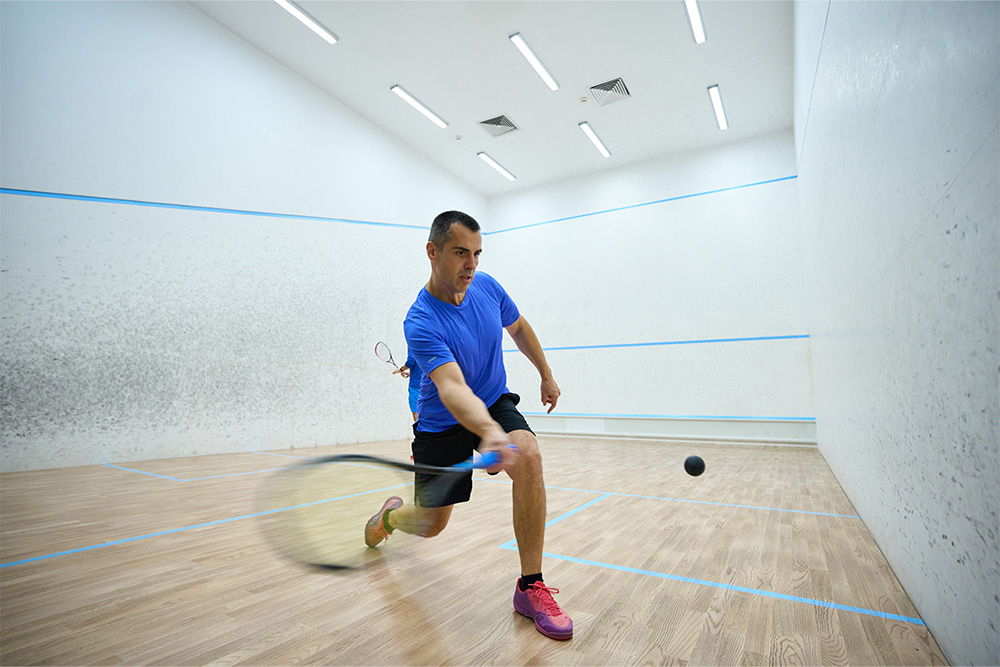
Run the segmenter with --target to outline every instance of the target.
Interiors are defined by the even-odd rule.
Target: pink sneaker
[[[399,496],[392,496],[385,501],[380,511],[373,516],[367,523],[365,529],[365,542],[367,546],[374,547],[388,538],[392,531],[386,529],[383,521],[385,513],[389,510],[396,509],[403,506],[404,502]]]
[[[548,637],[560,640],[571,639],[573,632],[573,626],[572,621],[553,599],[552,594],[559,593],[558,589],[546,587],[543,582],[536,582],[524,592],[516,584],[513,602],[515,610],[519,613],[534,620],[537,630]]]

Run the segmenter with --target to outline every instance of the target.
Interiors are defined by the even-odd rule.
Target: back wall
[[[523,394],[535,429],[560,433],[611,434],[757,442],[814,443],[809,330],[804,286],[793,136],[791,130],[498,197],[489,201],[490,222],[481,269],[495,271],[538,334],[564,394],[554,415],[540,414],[537,373],[512,344],[506,358],[513,388]]]

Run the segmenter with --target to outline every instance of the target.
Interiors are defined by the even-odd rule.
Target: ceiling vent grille
[[[509,118],[504,115],[479,122],[480,126],[493,137],[497,137],[507,133],[519,129]]]
[[[593,96],[597,103],[602,106],[623,100],[631,96],[624,81],[620,77],[612,80],[591,87],[590,89]]]

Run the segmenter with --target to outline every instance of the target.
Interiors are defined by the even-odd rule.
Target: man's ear
[[[426,252],[429,259],[433,261],[437,258],[437,252],[438,250],[434,243],[429,240],[426,245]]]

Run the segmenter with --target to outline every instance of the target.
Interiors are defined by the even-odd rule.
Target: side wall
[[[538,334],[564,393],[555,414],[540,413],[537,372],[512,346],[507,356],[511,388],[522,394],[534,428],[547,432],[655,436],[672,438],[803,443],[815,442],[809,362],[810,346],[802,266],[793,136],[791,130],[717,148],[668,158],[492,199],[482,269],[496,272]]]
[[[410,428],[405,383],[372,354],[379,338],[405,354],[401,319],[428,272],[423,247],[429,222],[438,211],[456,206],[484,216],[486,199],[231,34],[185,3],[163,2],[0,3],[3,159],[0,174],[2,337],[0,392],[0,468],[5,471],[210,453],[406,438]]]
[[[1000,583],[998,512],[1000,506],[998,298],[1000,294],[1000,100],[998,96],[1000,7],[996,2],[833,2],[820,8],[807,1],[796,6],[796,44],[815,45],[813,63],[797,63],[796,109],[808,109],[808,117],[795,117],[802,148],[799,172],[806,265],[809,273],[815,398],[819,448],[948,658],[955,665],[1000,665],[998,598]]]

